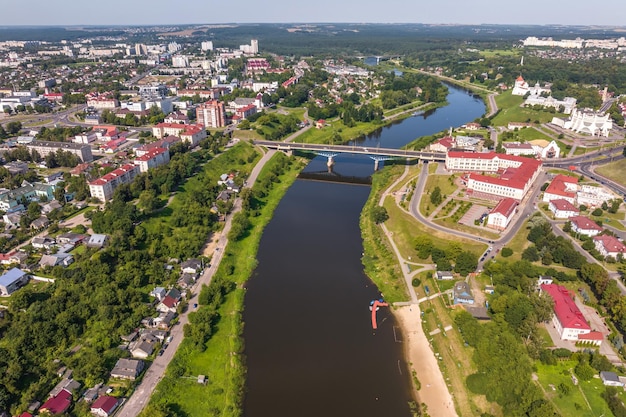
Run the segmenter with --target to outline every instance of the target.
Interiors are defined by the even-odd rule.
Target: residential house
[[[144,334],[140,339],[134,342],[129,346],[129,350],[133,358],[145,359],[153,353],[156,341],[156,340],[151,337],[146,337]]]
[[[452,280],[453,278],[453,273],[449,271],[436,271],[435,276],[436,279],[441,280]]]
[[[149,295],[155,297],[157,300],[162,301],[165,297],[167,292],[165,288],[161,287],[156,287],[155,289],[151,291]]]
[[[58,235],[56,239],[58,243],[63,244],[70,244],[75,247],[77,245],[81,243],[86,239],[90,238],[89,237],[88,235],[72,233],[63,233],[65,234]]]
[[[98,416],[103,417],[110,417],[118,406],[118,402],[117,398],[109,396],[101,396],[93,403],[90,409],[91,413]]]
[[[66,374],[67,376],[62,379],[49,393],[49,398],[53,398],[57,396],[63,389],[73,394],[80,389],[81,385],[80,383],[76,381],[71,378],[71,372]]]
[[[86,246],[100,248],[104,246],[108,238],[108,236],[103,234],[93,234],[89,239],[86,244]]]
[[[202,268],[202,262],[198,259],[193,258],[195,259],[190,259],[186,261],[181,264],[181,271],[184,273],[192,274],[196,274],[200,272]]]
[[[43,237],[35,237],[31,240],[31,244],[33,248],[40,249],[44,249],[49,250],[56,245],[56,243],[55,239],[45,236]]]
[[[186,289],[192,287],[196,281],[197,275],[198,274],[183,273],[177,282],[180,287],[184,289]]]
[[[24,286],[28,282],[29,276],[23,271],[17,268],[13,268],[0,276],[0,295],[6,296],[10,295],[18,289]]]
[[[31,223],[30,228],[34,230],[40,230],[45,228],[49,226],[50,223],[47,217],[43,216],[42,216],[37,219],[36,219]]]
[[[607,257],[612,257],[617,260],[621,253],[622,257],[626,256],[626,246],[620,241],[616,238],[612,236],[606,235],[596,236],[593,239],[595,247],[602,256]]]
[[[159,316],[153,319],[153,326],[164,330],[168,330],[171,326],[173,321],[176,317],[176,313],[169,311],[165,312],[159,313]]]
[[[145,363],[141,360],[120,358],[117,362],[115,366],[111,372],[111,377],[116,378],[134,380],[136,379],[143,369]]]
[[[70,265],[74,262],[74,258],[72,254],[61,252],[54,254],[44,254],[40,260],[39,265],[42,267],[48,266],[53,267],[59,265],[64,267],[68,267]]]
[[[584,216],[574,216],[569,219],[571,223],[572,231],[578,234],[585,235],[590,237],[598,235],[603,229],[596,223],[592,220]]]
[[[579,216],[580,210],[566,199],[558,199],[550,201],[548,206],[549,210],[553,213],[555,218],[559,219],[568,218]]]
[[[518,203],[515,199],[511,198],[505,198],[500,200],[493,210],[489,213],[487,223],[487,227],[489,227],[500,231],[506,229],[506,228],[512,219],[517,210]]]
[[[160,312],[176,312],[176,307],[178,306],[179,302],[175,299],[169,296],[167,296],[157,305],[156,310]]]
[[[72,393],[64,389],[63,389],[54,397],[49,399],[40,407],[39,412],[42,413],[47,413],[52,415],[56,415],[64,413],[70,407],[72,400]]]
[[[474,304],[474,298],[471,292],[470,285],[464,281],[460,281],[455,283],[453,290],[454,304]]]
[[[57,209],[61,209],[62,207],[61,203],[60,203],[56,200],[54,200],[42,206],[42,213],[44,214],[48,214],[53,211]]]
[[[178,301],[180,300],[182,296],[181,292],[177,289],[176,288],[172,288],[167,292],[166,296],[168,296]]]
[[[624,383],[621,381],[616,373],[608,371],[601,371],[600,374],[600,378],[605,386],[610,386],[623,387]]]

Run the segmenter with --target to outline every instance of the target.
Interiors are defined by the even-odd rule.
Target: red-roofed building
[[[117,398],[109,396],[101,396],[93,403],[90,409],[91,413],[103,417],[107,417],[111,415],[118,406],[118,402]]]
[[[447,152],[451,149],[454,148],[455,144],[454,138],[450,137],[451,136],[447,136],[445,137],[440,139],[429,146],[429,150],[435,152]]]
[[[548,207],[557,219],[569,218],[573,217],[578,216],[580,212],[578,208],[573,205],[572,203],[565,199],[550,200]]]
[[[576,197],[576,193],[578,190],[578,178],[560,174],[559,173],[551,182],[544,192],[543,199],[544,202],[549,202],[553,200],[564,199],[575,205]]]
[[[31,413],[27,412],[23,412],[23,413],[18,416],[20,417],[33,417]]]
[[[626,256],[626,246],[620,241],[616,238],[612,236],[606,235],[596,236],[593,238],[596,249],[605,257],[610,256],[617,259],[619,254],[622,254],[622,256]]]
[[[287,80],[285,81],[280,85],[285,88],[286,88],[298,82],[298,78],[294,76],[295,77],[291,77]]]
[[[541,162],[535,159],[510,155],[498,154],[494,152],[484,153],[479,153],[456,151],[449,151],[446,156],[446,169],[450,171],[458,171],[471,172],[467,177],[467,188],[470,193],[482,193],[492,195],[498,199],[507,197],[520,201],[531,187],[539,172]],[[499,174],[496,176],[485,175],[481,173],[488,173]]]
[[[531,144],[527,143],[513,142],[506,142],[502,144],[502,148],[503,147],[507,155],[514,155],[518,156],[525,155],[535,155],[536,153]]]
[[[111,199],[114,191],[117,186],[121,184],[130,183],[140,172],[139,167],[133,164],[127,164],[89,183],[90,192],[91,196],[105,202]]]
[[[493,228],[497,230],[504,230],[508,225],[515,214],[518,203],[517,201],[511,198],[505,198],[500,201],[488,215],[487,227]]]
[[[169,135],[178,136],[184,141],[190,143],[192,147],[197,145],[200,140],[207,137],[205,128],[203,124],[198,124],[188,125],[173,123],[160,123],[153,127],[153,135],[160,139]]]
[[[68,390],[62,389],[55,397],[51,398],[42,405],[39,410],[40,413],[47,413],[53,415],[64,413],[71,405],[72,395]]]
[[[176,312],[176,307],[178,304],[177,300],[172,297],[168,295],[164,297],[162,301],[157,305],[156,310],[160,312]]]
[[[141,156],[138,157],[134,160],[134,164],[138,166],[141,172],[146,172],[150,169],[168,163],[170,159],[169,150],[165,148],[153,148]]]
[[[591,331],[591,332],[583,334],[579,334],[578,339],[579,341],[588,342],[589,342],[599,347],[604,339],[604,335],[600,332],[596,331]]]
[[[152,149],[159,148],[164,148],[169,149],[172,145],[176,143],[181,142],[181,138],[177,136],[167,136],[163,138],[154,142],[149,143],[135,149],[135,156],[139,157],[147,153]]]
[[[552,321],[562,340],[566,340],[579,341],[579,335],[591,333],[591,328],[585,319],[582,313],[566,288],[555,284],[541,284],[541,290],[547,293],[554,301],[554,316]]]
[[[572,227],[572,231],[579,234],[585,235],[590,237],[598,235],[603,229],[596,223],[592,220],[584,216],[574,216],[569,218]]]
[[[237,109],[234,114],[243,119],[245,119],[254,114],[257,113],[257,108],[254,104],[250,104],[244,107]]]
[[[188,143],[192,147],[197,146],[199,142],[203,139],[207,137],[207,132],[203,125],[190,125],[187,129],[180,133],[180,137],[183,141]]]
[[[62,102],[63,98],[63,93],[46,93],[42,96],[44,96],[44,98],[51,102]]]

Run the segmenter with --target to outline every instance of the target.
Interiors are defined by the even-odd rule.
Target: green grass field
[[[555,405],[558,411],[561,416],[594,417],[602,415],[606,417],[613,416],[601,394],[606,390],[599,378],[594,378],[589,381],[579,381],[578,387],[573,384],[570,372],[576,366],[576,362],[572,361],[562,361],[553,366],[550,366],[539,363],[536,364],[539,380],[538,382],[546,393],[546,397]],[[569,388],[569,394],[562,394],[558,388],[561,383]],[[626,402],[626,393],[622,391],[619,395],[622,400]]]
[[[512,90],[508,90],[508,91],[496,96],[496,102],[500,111],[492,120],[492,125],[497,126],[507,126],[509,122],[528,122],[533,123],[537,121],[544,123],[551,121],[553,117],[559,114],[542,111],[538,111],[528,108],[520,107],[524,100],[521,96],[512,96]]]
[[[435,209],[430,200],[430,194],[436,187],[440,187],[442,198],[443,200],[454,192],[457,188],[456,184],[450,182],[451,175],[438,175],[430,174],[424,188],[424,192],[420,204],[420,212],[424,215],[428,215],[427,212],[432,213]],[[429,163],[429,174],[431,168]],[[426,209],[430,206],[430,210]]]
[[[626,159],[622,159],[605,165],[599,166],[596,168],[596,172],[620,184],[626,184]]]

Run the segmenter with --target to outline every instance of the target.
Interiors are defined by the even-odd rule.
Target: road
[[[189,312],[194,310],[192,306],[198,302],[199,292],[203,285],[209,285],[223,257],[228,241],[227,237],[230,231],[234,214],[241,210],[241,200],[237,199],[231,212],[227,217],[223,229],[217,242],[215,251],[212,257],[210,267],[206,268],[191,289],[193,295],[188,301],[188,309],[179,316],[178,324],[174,325],[170,332],[172,340],[161,356],[157,356],[146,372],[141,382],[125,403],[122,409],[116,417],[135,417],[142,411],[149,401],[154,389],[163,376],[169,364],[183,339],[183,327],[189,322],[188,317]],[[270,151],[265,153],[253,169],[246,181],[247,187],[253,187],[263,167],[276,151]]]

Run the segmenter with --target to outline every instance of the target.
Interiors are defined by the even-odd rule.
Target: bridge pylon
[[[327,165],[330,170],[333,165],[334,165],[334,157],[335,157],[340,153],[328,152],[315,152],[317,155],[326,157],[327,159]]]
[[[374,164],[374,169],[376,172],[379,168],[379,165],[381,161],[384,161],[396,159],[394,157],[386,156],[379,156],[369,155],[369,156],[373,161],[374,159],[375,166]]]

